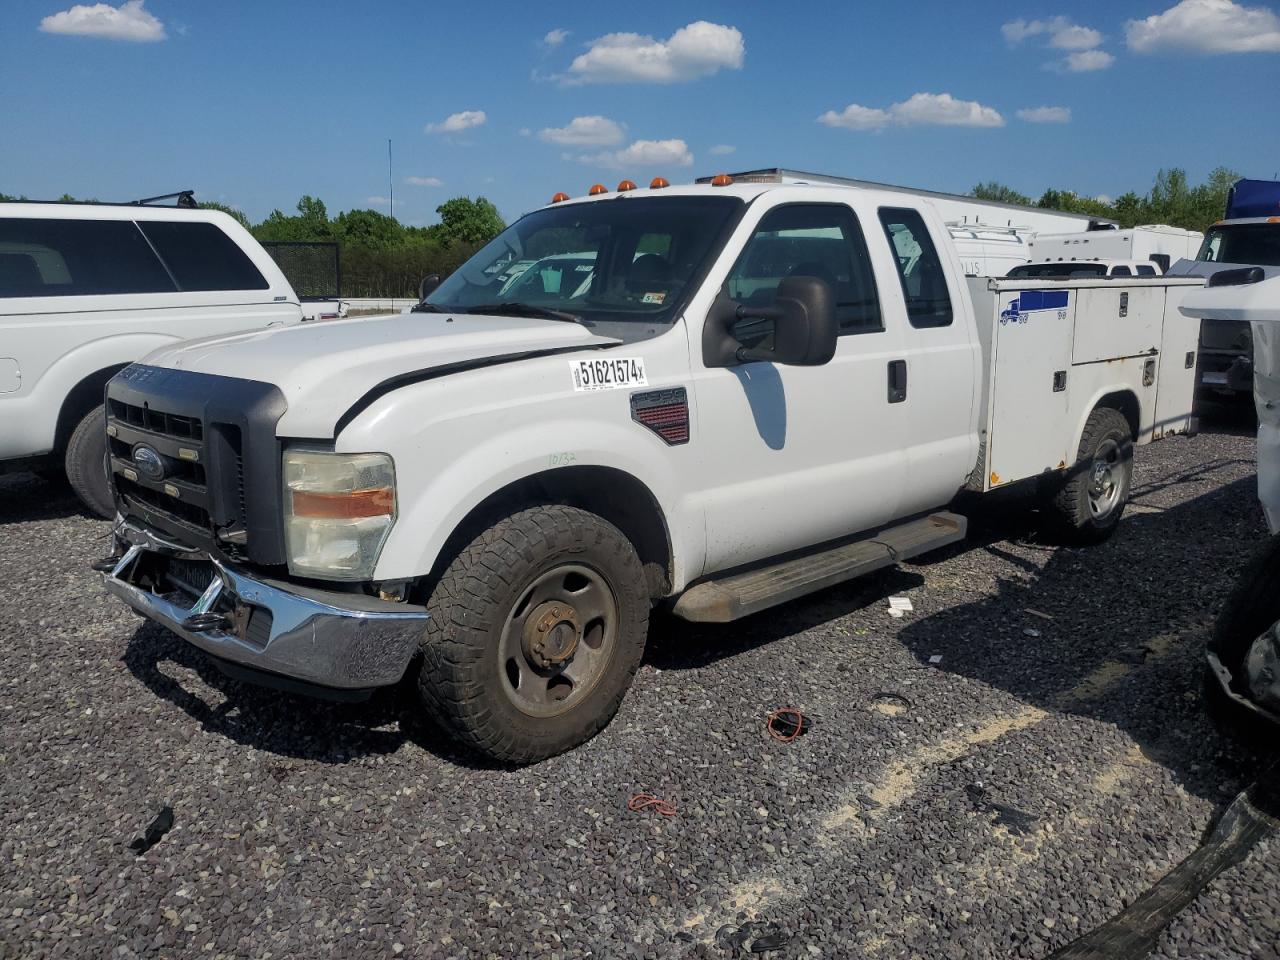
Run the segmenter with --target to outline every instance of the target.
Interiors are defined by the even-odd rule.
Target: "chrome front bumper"
[[[385,601],[357,594],[313,590],[256,578],[205,554],[163,538],[144,526],[118,520],[115,534],[119,559],[104,576],[105,589],[143,616],[162,625],[205,652],[234,665],[312,685],[343,690],[358,690],[394,684],[402,677],[424,631],[427,615],[422,606]],[[156,592],[135,582],[149,554],[212,565],[214,575],[207,588],[191,607],[173,601],[180,594]],[[270,627],[254,636],[248,628],[249,618],[260,610],[270,615]]]

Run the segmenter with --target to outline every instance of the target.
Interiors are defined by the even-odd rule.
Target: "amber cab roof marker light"
[[[563,192],[558,192],[551,198],[551,203],[557,203],[569,200],[570,198],[568,194]]]
[[[608,192],[607,188],[602,184],[597,183],[591,186],[588,192],[590,196],[596,196]]]
[[[670,186],[669,182],[666,178],[659,176],[652,178],[650,185],[650,189],[661,189]]]
[[[731,185],[733,181],[732,177],[727,174],[722,173],[714,176],[711,181],[711,185],[715,187],[719,187]]]
[[[617,192],[624,192],[634,190],[638,187],[634,182],[628,179],[624,179],[617,186]]]

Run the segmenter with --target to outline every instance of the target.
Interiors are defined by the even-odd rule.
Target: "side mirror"
[[[774,302],[767,306],[739,305],[722,293],[710,310],[704,329],[703,341],[704,363],[709,367],[725,367],[747,362],[760,361],[803,366],[823,365],[831,360],[836,350],[838,333],[833,290],[827,282],[817,277],[796,276],[785,278],[779,283]],[[745,346],[736,335],[740,321],[762,321],[770,329],[767,335],[750,338],[756,342]]]
[[[442,278],[437,274],[432,274],[424,277],[420,283],[419,292],[419,303],[424,302],[429,295],[441,284]]]

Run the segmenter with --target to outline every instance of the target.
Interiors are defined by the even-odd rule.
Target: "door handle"
[[[907,396],[907,365],[905,360],[900,359],[888,362],[888,394],[887,399],[890,404],[904,402]]]

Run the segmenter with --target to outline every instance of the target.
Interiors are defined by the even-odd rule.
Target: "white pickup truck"
[[[725,176],[708,185],[604,191],[574,201],[562,196],[509,227],[405,315],[227,336],[161,349],[108,384],[108,440],[118,511],[114,554],[98,562],[109,592],[213,656],[226,671],[285,687],[348,697],[413,676],[425,708],[472,749],[504,762],[533,762],[585,742],[612,718],[642,658],[651,606],[662,601],[687,620],[726,622],[962,538],[966,520],[943,509],[961,492],[1038,481],[1060,529],[1079,540],[1100,540],[1116,527],[1129,492],[1132,444],[1190,429],[1196,329],[1175,307],[1190,279],[1013,281],[967,278],[931,199],[838,185],[734,184]],[[580,265],[573,282],[521,282],[518,301],[502,293],[507,265],[560,257]]]

